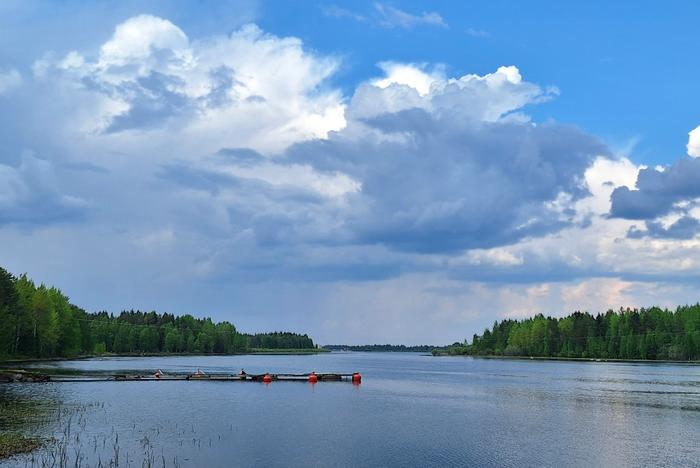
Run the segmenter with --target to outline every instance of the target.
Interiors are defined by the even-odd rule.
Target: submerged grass
[[[79,403],[64,403],[23,393],[18,386],[8,387],[0,388],[0,466],[4,463],[28,467],[53,467],[60,468],[93,466],[102,468],[122,466],[163,467],[169,466],[180,467],[181,461],[177,455],[168,458],[160,446],[161,426],[144,430],[134,422],[132,426],[121,429],[132,441],[126,449],[120,441],[120,434],[115,427],[109,425],[104,402]],[[197,438],[194,425],[180,428],[175,421],[181,447],[184,440],[192,440],[193,447],[199,450],[206,443]],[[103,420],[102,430],[88,435],[86,429],[90,419]],[[134,438],[139,441],[136,446],[133,442]],[[208,442],[211,448],[211,438]]]
[[[48,419],[54,411],[56,407],[55,403],[50,400],[42,400],[31,397],[17,395],[3,391],[0,395],[0,460],[16,455],[30,452],[42,446],[47,441],[34,435],[38,427]]]
[[[182,462],[178,455],[166,455],[161,436],[169,437],[170,432],[161,432],[165,426],[161,425],[146,428],[135,422],[125,425],[119,430],[109,423],[104,403],[88,403],[69,407],[63,406],[57,411],[52,438],[43,441],[40,449],[17,460],[27,468],[52,467],[59,468],[80,467],[115,468],[120,466],[150,468],[171,466],[179,468]],[[194,424],[181,425],[176,421],[168,426],[169,430],[174,427],[180,446],[192,444],[190,449],[200,451],[207,441],[198,437]],[[99,431],[87,431],[89,419],[95,423],[95,419],[104,421]],[[121,442],[124,436],[128,439],[125,445]],[[212,447],[212,439],[208,438],[208,446]],[[222,441],[221,433],[217,440]]]
[[[0,432],[0,460],[5,458],[24,453],[28,453],[42,446],[43,442],[41,438],[29,437],[21,434],[15,433]]]

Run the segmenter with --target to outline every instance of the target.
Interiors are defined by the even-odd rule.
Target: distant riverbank
[[[424,352],[428,353],[433,351],[434,349],[443,348],[438,346],[430,345],[399,345],[383,344],[361,345],[344,345],[323,345],[324,348],[331,351],[341,351],[345,352],[349,351],[360,352]]]
[[[295,355],[318,354],[331,352],[331,350],[323,348],[314,348],[312,349],[252,349],[246,353],[241,353],[239,354],[266,355]]]
[[[23,357],[0,357],[0,364],[18,364],[42,362],[54,362],[80,360],[102,358],[129,357],[166,357],[171,356],[175,357],[180,356],[225,356],[248,355],[299,355],[328,353],[330,350],[323,348],[276,349],[254,348],[245,352],[233,353],[115,353],[93,354],[64,357],[35,358]]]
[[[642,363],[684,364],[695,365],[700,365],[700,361],[694,360],[663,360],[641,359],[621,359],[599,358],[556,357],[540,356],[515,356],[493,355],[486,355],[452,354],[445,350],[434,350],[432,355],[438,357],[444,356],[461,357],[469,357],[477,359],[512,360],[528,360],[551,361],[595,362]]]

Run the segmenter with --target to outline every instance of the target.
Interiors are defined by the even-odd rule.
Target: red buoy
[[[309,383],[310,383],[314,384],[318,382],[318,378],[314,371],[309,375],[308,379]]]
[[[270,374],[268,373],[264,375],[263,380],[264,383],[270,383],[272,382],[272,378]]]
[[[361,382],[361,374],[357,372],[352,374],[352,380],[353,384],[360,384]]]

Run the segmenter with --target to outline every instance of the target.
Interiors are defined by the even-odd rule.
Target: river
[[[206,372],[239,372],[242,367],[249,373],[362,372],[363,380],[359,386],[346,382],[274,382],[268,385],[250,382],[208,382],[204,381],[7,384],[0,387],[0,398],[7,395],[55,399],[61,406],[61,416],[38,429],[42,435],[62,440],[62,450],[72,466],[78,457],[82,466],[106,465],[118,456],[119,466],[363,466],[698,466],[700,459],[700,367],[690,365],[479,359],[463,357],[436,357],[411,353],[331,353],[315,355],[285,356],[262,355],[112,358],[42,363],[49,366],[83,370],[191,372],[199,367]],[[46,450],[0,462],[0,466],[38,466],[52,456]]]

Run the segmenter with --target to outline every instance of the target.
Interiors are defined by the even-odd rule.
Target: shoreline
[[[81,355],[66,357],[28,358],[10,358],[8,359],[0,358],[0,364],[18,364],[44,362],[55,362],[104,358],[139,357],[165,357],[210,356],[233,356],[256,355],[304,355],[328,353],[332,351],[321,348],[319,349],[253,349],[247,352],[235,353],[109,353],[101,354]]]
[[[686,360],[663,360],[641,359],[596,358],[559,357],[533,356],[514,356],[490,355],[450,354],[446,352],[439,352],[431,355],[434,357],[468,357],[478,359],[511,360],[522,360],[529,361],[533,360],[542,361],[584,362],[597,363],[627,363],[650,364],[656,363],[671,364],[700,365],[700,361]]]

